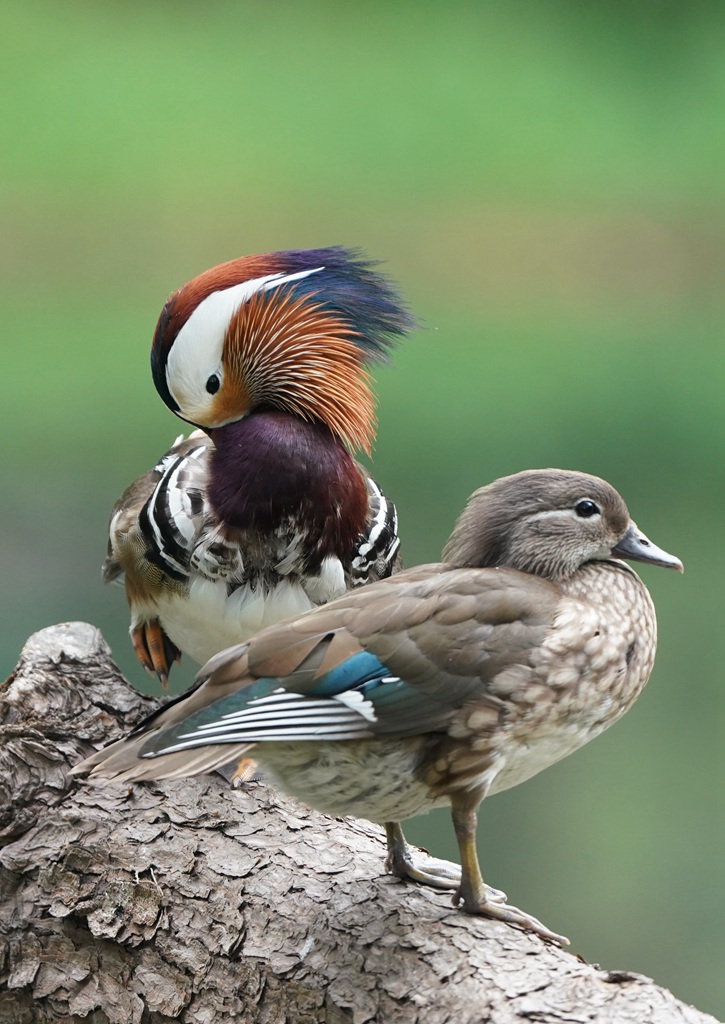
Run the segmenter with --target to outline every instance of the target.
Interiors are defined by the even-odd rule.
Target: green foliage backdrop
[[[555,465],[600,473],[620,488],[641,528],[686,562],[685,577],[644,568],[660,614],[661,648],[650,688],[624,722],[583,752],[484,807],[480,834],[484,874],[515,901],[573,939],[573,949],[606,966],[644,971],[704,1009],[723,1015],[724,700],[723,676],[723,350],[725,10],[705,3],[584,4],[571,0],[434,3],[234,2],[29,0],[3,6],[0,142],[2,385],[2,664],[9,671],[27,634],[53,621],[82,618],[101,625],[126,673],[149,688],[127,647],[124,595],[99,583],[108,510],[123,486],[153,462],[181,428],[153,392],[147,354],[156,317],[169,291],[211,264],[249,252],[337,243],[362,246],[398,280],[425,327],[379,374],[380,429],[375,472],[400,506],[407,564],[434,559],[468,493],[482,482],[522,468]],[[455,854],[449,827],[442,816],[414,823],[412,834],[441,855]]]

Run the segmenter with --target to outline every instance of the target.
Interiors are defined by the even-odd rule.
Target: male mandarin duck
[[[358,253],[337,247],[243,257],[207,270],[174,293],[163,308],[154,335],[151,358],[154,383],[165,404],[181,418],[203,429],[177,441],[153,470],[126,489],[112,512],[104,580],[123,579],[131,611],[131,640],[141,664],[165,684],[171,663],[184,651],[200,664],[222,649],[246,639],[266,625],[318,606],[361,584],[383,578],[400,567],[396,509],[350,452],[361,448],[369,454],[376,429],[368,362],[386,357],[393,343],[415,325],[389,283]]]
[[[561,470],[530,470],[495,481],[473,493],[444,550],[442,563],[416,567],[347,595],[305,615],[269,627],[249,642],[218,654],[202,670],[196,687],[164,706],[127,737],[94,754],[74,770],[109,779],[134,780],[182,777],[208,772],[251,751],[267,777],[285,791],[328,814],[366,816],[386,823],[389,871],[456,892],[453,900],[467,910],[516,924],[558,942],[567,942],[483,883],[475,847],[478,806],[485,797],[519,784],[577,749],[615,722],[634,703],[651,673],[656,647],[656,616],[648,591],[624,558],[682,570],[681,561],[650,543],[631,520],[625,502],[611,485],[593,475]],[[461,868],[438,860],[416,862],[398,821],[449,803],[461,858]]]

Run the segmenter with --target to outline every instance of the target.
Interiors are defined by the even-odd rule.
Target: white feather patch
[[[350,690],[336,695],[334,699],[339,702],[343,703],[351,709],[361,715],[369,721],[374,722],[378,720],[372,702],[365,698],[363,694],[357,690]]]

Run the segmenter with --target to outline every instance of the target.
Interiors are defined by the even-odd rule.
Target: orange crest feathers
[[[311,295],[295,298],[291,289],[270,292],[259,291],[240,307],[230,323],[224,343],[224,362],[238,389],[247,395],[251,406],[269,405],[289,412],[309,421],[321,421],[352,450],[361,449],[370,454],[376,426],[371,378],[364,365],[364,355],[356,340],[361,336],[344,317],[327,309]]]

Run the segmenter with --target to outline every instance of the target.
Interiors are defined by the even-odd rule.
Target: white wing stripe
[[[337,735],[370,735],[365,722],[377,720],[372,703],[356,691],[348,691],[333,697],[320,699],[279,690],[269,695],[251,700],[244,708],[224,715],[214,721],[200,725],[191,732],[180,734],[182,740],[212,742],[216,737],[243,742],[253,739],[269,739],[281,737],[312,738],[333,733]]]
[[[209,742],[209,737],[236,735],[244,739],[250,730],[266,734],[274,729],[285,733],[292,728],[299,732],[303,731],[317,735],[320,729],[327,730],[340,727],[357,731],[362,725],[349,714],[316,716],[303,714],[292,716],[274,716],[268,719],[264,718],[260,720],[252,719],[247,722],[231,723],[224,725],[217,723],[206,725],[187,733],[180,734],[180,738],[185,739],[197,737]]]
[[[329,728],[319,727],[315,730],[294,728],[272,732],[253,730],[230,734],[220,738],[219,742],[229,743],[288,742],[294,741],[303,742],[322,739],[331,740],[344,740],[369,739],[373,734],[363,726],[354,727],[351,723],[348,727],[333,726]],[[192,733],[185,742],[179,742],[167,747],[163,747],[148,756],[156,756],[208,745],[214,742],[213,736],[205,735],[200,736]]]

